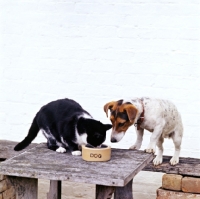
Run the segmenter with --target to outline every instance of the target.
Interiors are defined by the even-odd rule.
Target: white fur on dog
[[[124,137],[125,133],[126,132],[120,132],[120,133],[115,131],[115,129],[113,129],[111,135],[111,137],[115,138],[117,141],[118,142]]]
[[[157,157],[153,161],[154,165],[162,164],[163,146],[164,138],[172,138],[175,147],[175,151],[173,156],[170,161],[171,165],[176,165],[179,161],[179,157],[183,132],[183,127],[181,117],[177,109],[173,103],[167,100],[148,98],[142,98],[143,103],[145,112],[144,113],[144,120],[141,125],[141,129],[138,131],[136,127],[137,139],[134,145],[129,148],[132,149],[138,149],[141,147],[143,136],[144,128],[152,133],[149,144],[145,151],[148,153],[156,152],[156,145],[158,148]],[[143,110],[141,99],[136,98],[129,101],[138,109],[138,113],[135,119],[135,123],[136,123]]]

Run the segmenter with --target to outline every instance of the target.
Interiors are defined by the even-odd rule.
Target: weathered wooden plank
[[[112,197],[112,195],[115,189],[115,187],[110,186],[96,185],[96,199],[111,199]]]
[[[173,174],[178,174],[192,176],[200,177],[200,159],[195,158],[191,158],[187,157],[188,158],[180,157],[179,160],[179,164],[178,164],[174,166],[170,165],[169,160],[170,162],[171,156],[163,156],[163,162],[161,165],[155,166],[154,166],[152,162],[147,165],[143,170],[144,171],[161,172]]]
[[[133,180],[131,180],[126,186],[122,187],[116,187],[114,195],[114,199],[123,199],[121,198],[126,199],[133,199],[133,193],[132,189],[133,185],[131,184],[133,184]]]
[[[28,178],[24,178],[11,176],[7,176],[7,178],[6,178],[8,182],[9,183],[13,186],[16,192],[16,199],[37,199],[38,197],[38,180],[36,179]]]
[[[123,199],[121,198],[126,199],[133,199],[133,193],[132,189],[133,185],[131,184],[133,184],[133,180],[131,180],[126,186],[122,187],[116,187],[114,195],[114,199]]]
[[[122,187],[116,187],[114,194],[114,199],[133,199],[132,188],[132,184],[133,180],[131,180],[126,186]]]
[[[14,151],[14,147],[18,142],[11,141],[5,140],[0,140],[0,159],[2,159],[2,160],[10,158],[15,156],[19,154],[32,148],[36,146],[38,144],[34,143],[30,144],[28,147],[21,151]]]
[[[51,150],[47,149],[46,144],[41,144],[33,148],[0,164],[0,174],[19,176],[35,178],[41,178],[53,180],[61,180],[95,184],[111,186],[124,186],[144,167],[153,159],[153,155],[145,153],[141,151],[134,150],[120,149],[112,149],[111,160],[107,162],[87,162],[83,160],[81,156],[72,156],[68,150],[67,153],[61,154]]]
[[[50,189],[48,194],[47,192],[47,199],[61,199],[61,181],[51,180],[50,183]]]

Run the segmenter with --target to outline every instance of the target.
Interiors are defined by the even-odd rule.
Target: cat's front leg
[[[47,145],[48,149],[61,153],[65,153],[66,152],[66,148],[65,150],[64,146],[58,146],[56,143],[56,141],[51,139],[50,141],[50,138],[47,142]]]
[[[71,150],[72,155],[80,156],[82,153],[79,149],[78,145],[72,142],[69,143],[68,141],[68,145],[70,152]]]
[[[60,147],[55,144],[57,143],[49,140],[48,139],[47,144],[48,149],[55,151]]]

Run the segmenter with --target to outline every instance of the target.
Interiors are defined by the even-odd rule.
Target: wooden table
[[[21,153],[1,163],[0,164],[0,174],[6,175],[10,183],[14,186],[17,193],[17,198],[24,199],[37,199],[38,183],[38,179],[50,179],[50,190],[47,197],[49,199],[61,199],[61,181],[69,181],[83,183],[96,184],[96,199],[107,199],[111,198],[114,192],[114,199],[132,199],[132,181],[135,175],[140,171],[153,159],[153,155],[136,150],[118,149],[112,149],[111,161],[105,162],[87,162],[82,160],[81,156],[72,156],[70,152],[62,154],[47,149],[46,144],[40,144],[35,147]]]

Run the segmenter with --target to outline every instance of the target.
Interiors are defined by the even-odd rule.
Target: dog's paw
[[[66,149],[62,147],[59,147],[56,151],[56,152],[61,153],[65,153],[66,151]]]
[[[170,161],[171,166],[172,165],[175,165],[179,163],[179,158],[177,157],[172,157]]]
[[[132,145],[129,149],[140,149],[141,145],[142,144],[136,144]]]
[[[155,149],[151,148],[148,148],[144,150],[146,151],[144,152],[149,153],[155,153]]]
[[[156,166],[160,164],[162,164],[163,159],[161,158],[163,157],[160,157],[156,156],[156,157],[153,161],[154,166]]]
[[[72,155],[79,156],[82,154],[81,151],[80,151],[76,150],[78,151],[74,151],[73,150]]]

